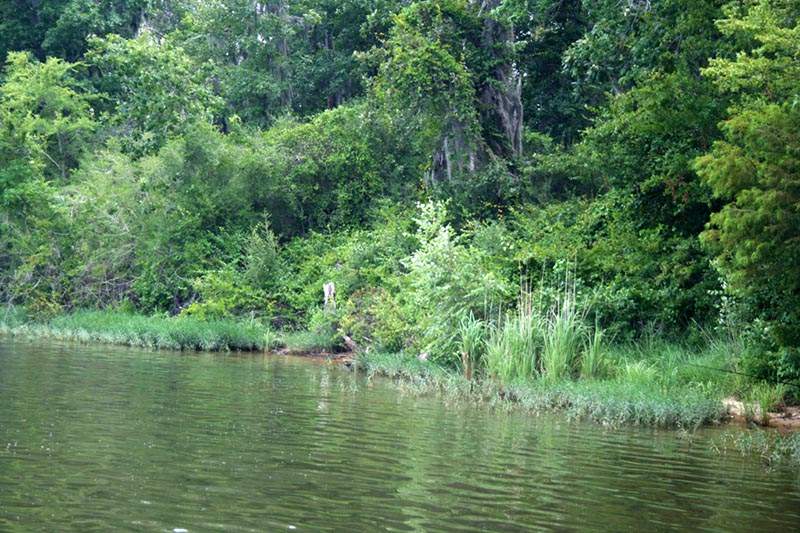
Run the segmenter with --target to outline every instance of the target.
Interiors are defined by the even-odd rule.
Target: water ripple
[[[800,484],[796,473],[786,470],[767,472],[753,459],[712,454],[708,444],[716,431],[703,429],[688,441],[671,432],[635,428],[618,430],[542,417],[443,404],[435,399],[401,396],[389,382],[366,380],[330,366],[284,357],[156,353],[129,349],[0,341],[0,530],[269,531],[330,531],[383,529],[393,531],[641,530],[788,531],[800,525]]]

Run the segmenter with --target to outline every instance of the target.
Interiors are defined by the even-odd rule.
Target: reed
[[[510,382],[521,379],[530,379],[539,373],[539,356],[542,344],[542,333],[544,326],[542,318],[533,304],[532,297],[528,292],[520,295],[515,313],[510,313],[500,319],[492,326],[486,343],[485,358],[485,364],[488,374],[504,382]]]
[[[459,329],[458,333],[461,364],[464,377],[468,380],[472,380],[476,370],[483,360],[486,349],[486,324],[471,313],[469,315],[462,318],[459,324]]]
[[[582,379],[593,379],[602,377],[606,369],[606,365],[604,333],[597,322],[591,333],[584,342],[583,350],[580,362],[580,374]]]
[[[543,376],[547,381],[554,382],[571,377],[580,359],[582,346],[588,330],[585,325],[585,312],[581,311],[576,303],[575,285],[565,284],[565,290],[551,308],[546,319],[543,338],[542,361]]]

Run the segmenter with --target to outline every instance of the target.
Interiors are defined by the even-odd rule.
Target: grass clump
[[[757,422],[763,425],[768,425],[770,416],[769,413],[782,401],[786,393],[786,387],[783,385],[774,385],[766,383],[755,383],[744,397],[744,403],[746,407],[746,411],[745,415],[747,419]]]
[[[538,357],[541,345],[542,322],[540,317],[534,310],[529,297],[521,298],[516,313],[510,314],[492,326],[485,348],[485,363],[486,369],[490,376],[497,378],[503,382],[532,378],[538,371],[539,361]]]
[[[338,347],[338,343],[326,332],[311,330],[304,330],[300,331],[285,331],[280,334],[280,344],[286,348],[289,352],[305,353],[318,352],[328,352],[333,351]]]
[[[555,382],[570,377],[581,355],[581,349],[587,334],[587,329],[585,325],[585,313],[579,310],[576,302],[574,286],[565,291],[553,306],[544,322],[545,328],[541,355],[543,376],[548,382]]]
[[[11,334],[124,345],[154,349],[223,351],[239,350],[248,351],[269,349],[276,344],[276,336],[268,327],[256,321],[238,321],[230,319],[203,320],[187,316],[172,317],[135,315],[117,311],[77,311],[72,313],[55,317],[48,322],[19,324],[8,330]]]
[[[484,322],[476,318],[471,312],[469,316],[463,317],[459,324],[458,338],[460,339],[460,349],[461,363],[464,376],[468,381],[472,379],[476,369],[482,363],[486,349],[486,328]]]
[[[783,434],[773,431],[765,430],[761,431],[738,431],[727,433],[713,443],[714,450],[721,454],[733,451],[743,455],[757,456],[768,465],[788,464],[793,467],[800,467],[800,433]]]

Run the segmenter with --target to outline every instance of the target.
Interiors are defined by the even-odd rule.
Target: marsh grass
[[[366,354],[359,355],[358,368],[371,377],[382,376],[395,379],[404,391],[416,394],[437,394],[448,400],[456,399],[469,401],[506,409],[521,409],[528,412],[539,413],[555,411],[565,413],[569,418],[589,420],[608,425],[632,425],[691,428],[721,421],[725,416],[725,410],[720,400],[690,385],[679,385],[665,387],[646,381],[594,380],[565,380],[554,382],[538,379],[518,380],[505,386],[494,380],[468,381],[461,375],[426,361],[398,354]]]
[[[517,379],[529,379],[538,373],[539,359],[542,343],[542,333],[544,329],[542,318],[533,305],[532,298],[529,294],[522,294],[519,299],[518,305],[515,313],[509,313],[491,326],[485,349],[485,366],[490,376],[497,378],[503,382],[507,382]]]
[[[739,430],[726,433],[712,443],[712,449],[720,454],[725,454],[731,451],[744,455],[757,456],[769,466],[784,464],[794,467],[800,467],[800,433],[781,434],[775,431],[766,430],[756,431],[744,431]]]
[[[725,416],[725,409],[719,401],[689,387],[678,387],[670,389],[655,387],[648,383],[626,382],[607,380],[582,380],[551,383],[544,381],[522,384],[511,389],[512,396],[526,409],[538,412],[555,410],[565,412],[570,418],[591,420],[607,425],[631,425],[692,428],[722,420]]]
[[[15,335],[124,345],[154,349],[221,351],[239,350],[243,351],[264,350],[274,347],[277,339],[274,333],[266,326],[256,321],[216,320],[202,320],[190,317],[143,316],[114,311],[77,311],[40,323],[26,322],[5,328],[5,333]]]
[[[560,411],[572,418],[591,420],[610,425],[629,424],[651,426],[693,428],[699,425],[716,423],[728,418],[722,399],[731,396],[741,396],[752,388],[746,378],[731,372],[743,347],[738,342],[715,340],[699,345],[672,343],[652,337],[643,344],[608,344],[601,328],[574,327],[573,331],[583,328],[583,336],[565,341],[545,340],[545,336],[554,329],[526,298],[517,310],[488,328],[484,358],[485,378],[471,383],[465,388],[463,377],[453,372],[447,372],[433,364],[400,355],[361,355],[370,375],[386,375],[402,382],[412,382],[411,390],[442,393],[445,397],[464,396],[464,390],[470,390],[474,400],[497,406],[511,406],[533,412]],[[548,341],[553,346],[564,346],[580,351],[571,365],[582,379],[573,379],[572,372],[563,372],[558,379],[543,379],[537,368],[538,355]],[[550,314],[551,321],[559,319]]]
[[[581,355],[581,349],[585,342],[588,331],[585,324],[586,313],[579,309],[576,300],[575,285],[567,287],[550,309],[544,322],[543,347],[541,354],[543,377],[546,381],[553,383],[571,376]]]
[[[278,336],[279,339],[278,344],[284,347],[290,352],[302,353],[329,352],[333,351],[337,348],[337,344],[329,333],[316,330],[303,330],[301,331],[287,331],[281,332]]]

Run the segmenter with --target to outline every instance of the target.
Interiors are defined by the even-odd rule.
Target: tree
[[[492,10],[498,2],[479,3],[462,0],[430,0],[411,4],[397,16],[390,37],[382,49],[373,52],[383,60],[372,86],[372,98],[392,115],[402,117],[408,137],[422,153],[430,154],[423,169],[428,185],[450,196],[464,193],[460,199],[481,200],[477,187],[482,183],[476,176],[482,171],[504,166],[503,160],[518,157],[522,149],[522,110],[520,78],[514,64],[513,32],[509,23],[494,17]]]
[[[721,15],[720,8],[727,0],[665,0],[654,2],[647,0],[600,0],[593,2],[582,2],[587,29],[584,35],[574,42],[564,53],[564,67],[570,75],[577,95],[586,113],[605,102],[608,94],[619,95],[646,79],[654,72],[672,73],[677,71],[694,72],[706,63],[708,57],[724,49],[725,43],[720,40],[713,21]]]
[[[88,36],[114,33],[127,37],[135,35],[150,0],[21,0],[3,2],[0,6],[0,60],[4,60],[7,53],[14,50],[32,52],[39,60],[48,56],[54,56],[70,61],[78,61],[86,50]]]
[[[565,52],[586,32],[586,15],[582,0],[504,0],[496,10],[497,15],[514,29],[517,52],[516,56],[522,79],[522,100],[524,104],[526,125],[536,131],[549,135],[563,143],[570,144],[579,136],[579,130],[587,125],[586,112],[573,90],[574,80],[563,64]]]
[[[0,88],[0,217],[0,294],[8,303],[19,297],[35,307],[51,307],[63,291],[63,273],[60,269],[60,261],[69,245],[63,238],[66,234],[64,213],[57,205],[58,187],[67,183],[80,157],[90,144],[95,125],[90,99],[74,76],[77,65],[53,58],[39,63],[27,52],[9,53],[5,74],[6,80]]]
[[[756,333],[763,340],[768,359],[759,358],[752,370],[772,379],[800,378],[800,310],[797,305],[800,294],[800,133],[800,94],[797,82],[800,78],[800,7],[794,2],[779,0],[758,0],[741,12],[733,4],[726,12],[728,17],[720,21],[720,29],[728,35],[743,37],[753,46],[738,53],[734,59],[715,58],[704,72],[723,92],[738,97],[723,125],[724,139],[716,142],[709,152],[697,160],[697,170],[724,205],[712,218],[703,238],[716,255],[716,264],[727,281],[729,290],[746,304],[749,315],[764,325]]]
[[[104,121],[112,128],[111,133],[124,139],[126,148],[136,154],[152,152],[163,146],[169,137],[184,130],[190,123],[200,121],[211,122],[221,111],[222,103],[212,87],[208,65],[198,64],[188,56],[182,48],[169,42],[158,42],[154,35],[146,32],[135,39],[125,39],[116,35],[92,39],[86,60],[92,68],[93,80],[96,88],[103,96]]]
[[[42,179],[66,181],[71,170],[75,167],[82,152],[90,145],[92,133],[96,126],[93,115],[92,100],[75,77],[76,65],[54,58],[40,63],[25,51],[9,54],[5,73],[6,81],[0,88],[0,160],[5,162],[0,171],[0,183],[6,201],[14,194],[15,188],[28,178],[38,177]]]
[[[181,28],[178,37],[193,57],[214,62],[220,90],[232,112],[240,116],[248,123],[267,126],[283,115],[289,113],[305,116],[343,104],[349,99],[363,94],[362,76],[364,68],[353,53],[366,51],[375,45],[401,3],[389,0],[305,0],[290,2],[283,0],[232,0],[225,2],[205,2],[196,6]]]

